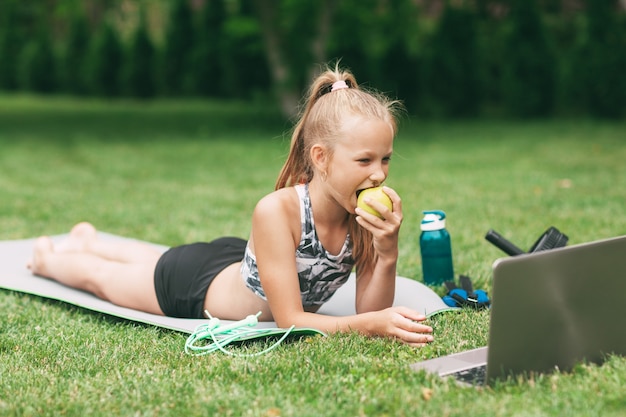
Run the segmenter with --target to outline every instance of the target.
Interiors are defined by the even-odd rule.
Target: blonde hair
[[[395,137],[397,130],[396,118],[401,106],[399,101],[390,99],[384,95],[372,90],[368,91],[359,87],[353,74],[347,70],[342,70],[337,63],[334,68],[328,67],[314,80],[308,92],[300,117],[293,130],[289,155],[279,174],[275,187],[277,189],[311,181],[315,173],[310,154],[311,147],[315,144],[321,144],[332,154],[336,141],[344,136],[344,122],[355,116],[367,119],[377,119],[388,123]],[[354,214],[350,214],[348,228],[353,244],[353,254],[357,268],[371,268],[375,260],[375,254],[372,242],[372,236],[357,224]],[[344,81],[341,89],[333,89],[333,83]]]

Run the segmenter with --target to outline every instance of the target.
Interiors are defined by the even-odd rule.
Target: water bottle
[[[424,283],[428,285],[440,285],[447,281],[454,281],[454,276],[450,235],[445,228],[445,213],[439,210],[423,211],[424,216],[420,226],[422,231],[420,237],[420,247],[422,262],[422,266]]]

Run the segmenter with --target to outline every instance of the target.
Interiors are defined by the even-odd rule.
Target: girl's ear
[[[329,156],[329,152],[324,146],[319,144],[316,144],[311,147],[310,151],[310,155],[313,165],[317,171],[321,172],[325,172],[328,170]]]

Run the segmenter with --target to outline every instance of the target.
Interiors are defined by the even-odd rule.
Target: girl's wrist
[[[383,255],[379,255],[376,262],[377,266],[386,267],[395,267],[397,263],[398,255],[396,252],[395,254]]]
[[[395,279],[396,275],[397,265],[397,258],[393,257],[387,258],[380,258],[378,259],[374,269],[374,276],[383,277],[388,277],[384,280],[391,279]]]

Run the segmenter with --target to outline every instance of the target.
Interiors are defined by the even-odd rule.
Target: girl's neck
[[[325,185],[314,179],[309,184],[309,194],[315,222],[316,225],[335,228],[337,227],[342,228],[347,226],[349,214],[327,191]]]
[[[313,182],[309,184],[309,193],[317,236],[325,250],[332,254],[336,255],[340,253],[346,240],[348,233],[348,229],[349,215],[344,208],[339,205],[330,195],[325,189],[324,184],[317,184]]]

